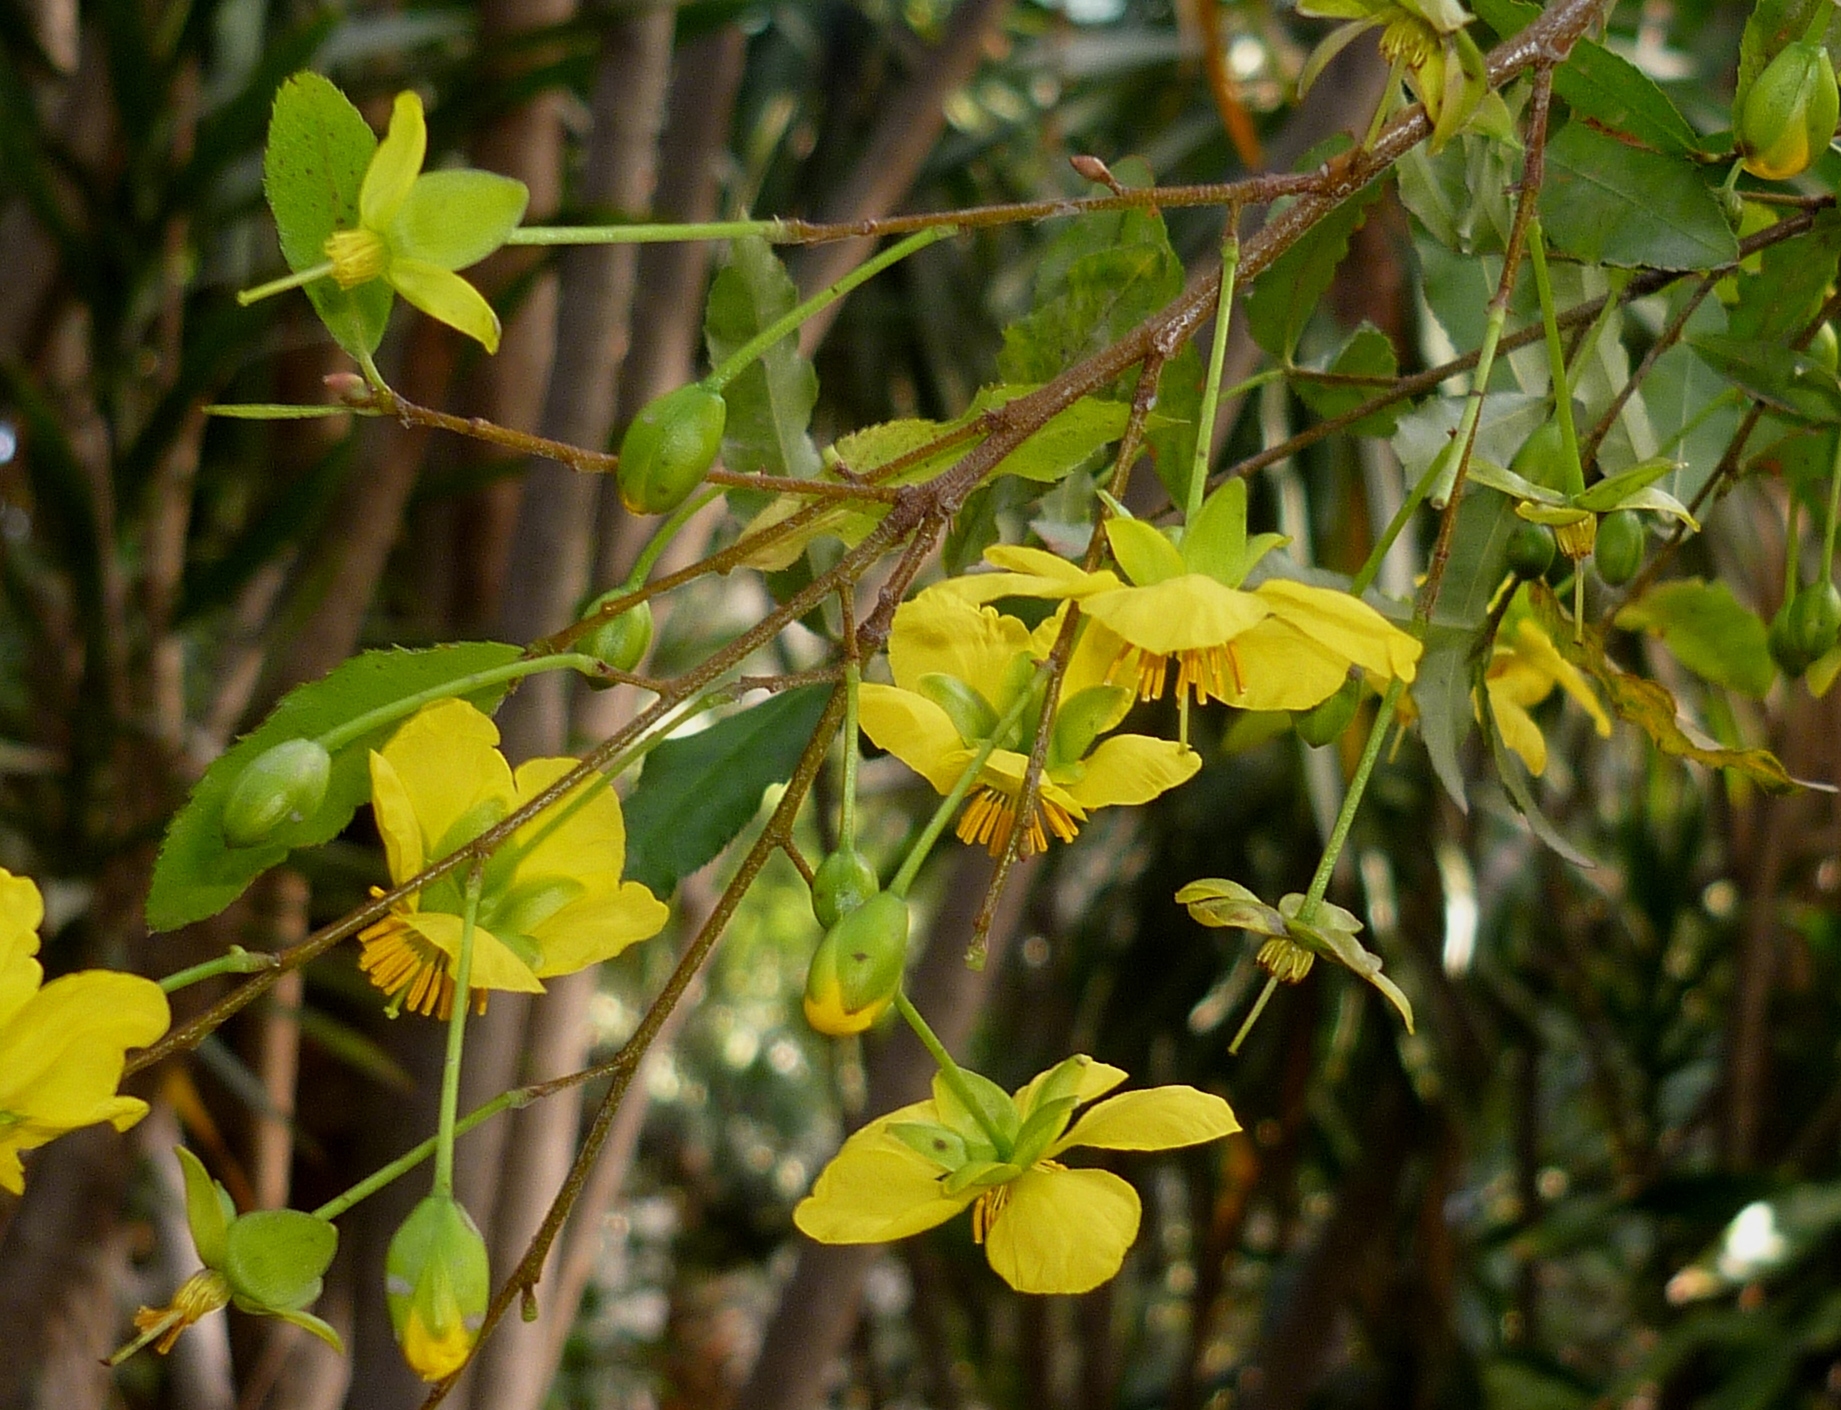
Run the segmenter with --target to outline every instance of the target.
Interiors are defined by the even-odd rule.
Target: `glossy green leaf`
[[[1554,136],[1547,149],[1547,179],[1540,196],[1540,215],[1554,246],[1584,261],[1623,267],[1694,269],[1727,263],[1737,258],[1737,241],[1696,163],[1631,146],[1576,120]]]
[[[799,352],[796,334],[788,334],[722,390],[728,411],[723,442],[724,463],[732,471],[804,478],[817,474],[821,464],[807,432],[819,389],[813,365]],[[717,364],[797,304],[799,293],[768,242],[752,235],[733,242],[730,260],[711,285],[703,333],[713,363]]]
[[[1769,652],[1766,624],[1739,603],[1725,583],[1690,578],[1657,584],[1619,612],[1616,625],[1626,630],[1643,630],[1657,636],[1677,659],[1704,678],[1760,699],[1767,693],[1777,673]]]
[[[1735,338],[1785,343],[1800,335],[1817,314],[1837,273],[1837,261],[1841,256],[1841,214],[1831,209],[1818,212],[1809,232],[1763,251],[1756,273],[1741,272],[1735,279],[1737,302],[1729,311],[1726,332]]]
[[[1425,647],[1412,688],[1412,698],[1418,714],[1420,731],[1432,769],[1454,803],[1463,811],[1468,811],[1466,784],[1461,758],[1462,747],[1474,725],[1473,690],[1477,670],[1479,631],[1435,623],[1425,628]]]
[[[1378,180],[1361,189],[1317,222],[1258,277],[1249,291],[1245,305],[1249,330],[1260,346],[1280,361],[1289,362],[1307,323],[1320,304],[1348,250],[1350,241],[1383,191],[1384,182]]]
[[[1351,335],[1325,370],[1336,375],[1393,379],[1398,373],[1398,362],[1391,340],[1371,324],[1365,323]],[[1317,415],[1326,419],[1348,412],[1385,389],[1377,385],[1336,385],[1298,376],[1291,384],[1298,397]],[[1400,407],[1395,405],[1367,415],[1344,429],[1347,435],[1391,437],[1397,429]]]
[[[658,896],[668,896],[681,878],[710,862],[757,815],[765,789],[789,778],[824,712],[831,692],[826,686],[810,686],[779,694],[717,722],[701,733],[663,743],[649,755],[636,788],[624,806],[627,832],[626,877],[642,883]]]
[[[259,1309],[299,1310],[320,1296],[322,1277],[337,1250],[338,1232],[330,1222],[299,1210],[258,1210],[237,1218],[229,1228],[223,1271],[240,1303]]]
[[[283,257],[296,272],[325,262],[324,242],[335,230],[354,228],[358,222],[358,193],[378,139],[356,109],[329,80],[308,71],[287,80],[275,97],[264,160],[264,189],[277,226]],[[349,354],[362,360],[377,348],[385,331],[392,299],[391,289],[379,280],[344,291],[328,276],[309,283],[305,290],[331,335]]]
[[[1103,447],[1119,439],[1130,415],[1127,405],[1086,396],[1055,415],[1043,427],[997,464],[992,474],[1011,475],[1039,482],[1053,482],[1065,476]]]
[[[387,740],[402,721],[384,723],[334,752],[330,781],[320,808],[304,821],[279,825],[268,844],[232,849],[223,840],[223,807],[243,769],[272,746],[294,738],[312,738],[373,709],[480,671],[508,664],[522,654],[517,646],[475,641],[416,651],[372,651],[346,662],[320,680],[296,688],[283,698],[265,722],[214,762],[170,824],[156,863],[146,910],[151,930],[164,931],[213,915],[235,900],[256,877],[285,858],[291,849],[325,843],[346,827],[357,807],[369,798],[368,752]],[[492,709],[508,687],[500,684],[466,696],[483,709]]]
[[[1841,422],[1841,384],[1833,373],[1778,341],[1762,339],[1743,339],[1721,334],[1701,334],[1686,340],[1703,361],[1750,396],[1799,420],[1819,424]]]

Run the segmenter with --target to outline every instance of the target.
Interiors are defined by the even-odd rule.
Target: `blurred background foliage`
[[[1661,758],[1630,730],[1605,741],[1550,703],[1549,816],[1599,866],[1580,871],[1538,845],[1487,787],[1459,814],[1408,737],[1377,778],[1333,894],[1358,911],[1421,1018],[1413,1037],[1341,970],[1281,993],[1237,1059],[1225,1051],[1255,986],[1235,933],[1197,929],[1169,898],[1196,875],[1234,876],[1266,894],[1303,888],[1341,789],[1335,754],[1206,720],[1197,780],[1032,865],[982,976],[958,963],[980,860],[942,857],[922,887],[935,941],[921,965],[981,1070],[1014,1085],[1069,1050],[1229,1095],[1248,1133],[1221,1146],[1126,1163],[1147,1211],[1122,1277],[1082,1299],[1021,1300],[990,1275],[964,1227],[827,1262],[791,1235],[790,1208],[876,1089],[884,1045],[820,1041],[797,1012],[814,925],[790,865],[762,877],[627,1110],[612,1167],[579,1216],[515,1367],[483,1367],[449,1403],[483,1406],[1435,1407],[1759,1410],[1841,1405],[1841,817],[1827,796],[1774,797]],[[1160,183],[1222,179],[1245,169],[1209,87],[1212,46],[1275,166],[1367,117],[1379,75],[1353,50],[1299,110],[1282,101],[1317,30],[1285,9],[1210,0],[700,0],[668,9],[582,3],[307,3],[291,0],[3,0],[0,43],[0,862],[45,884],[49,968],[108,963],[164,974],[235,941],[273,947],[357,902],[383,869],[361,829],[192,932],[148,937],[138,915],[157,832],[200,768],[284,690],[363,646],[548,629],[532,592],[566,603],[619,577],[639,538],[594,491],[555,510],[582,533],[552,557],[540,533],[559,492],[528,466],[394,425],[207,420],[209,401],[314,399],[339,362],[299,298],[239,309],[229,295],[279,267],[259,183],[270,96],[300,66],[332,75],[375,121],[405,84],[428,95],[433,150],[526,175],[545,219],[640,211],[858,216],[1080,192],[1068,155],[1141,156]],[[425,1035],[385,1021],[343,952],[146,1086],[157,1107],[133,1147],[81,1136],[45,1153],[27,1202],[0,1208],[0,1404],[320,1408],[417,1404],[381,1324],[376,1261],[389,1213],[350,1220],[322,1312],[349,1331],[350,1363],[266,1323],[198,1328],[171,1359],[97,1370],[136,1300],[160,1302],[187,1263],[164,1151],[182,1134],[247,1203],[324,1198],[422,1134],[435,1059]],[[561,393],[619,367],[584,435],[606,443],[633,408],[695,366],[708,251],[656,250],[626,268],[627,296],[582,349],[556,333],[568,262],[503,256],[489,278],[511,327],[498,365],[403,310],[380,362],[423,403],[553,429]],[[1004,323],[1027,311],[1051,224],[1013,226],[928,250],[849,301],[816,348],[819,441],[889,416],[953,416],[992,375]],[[1412,371],[1441,357],[1427,283],[1446,262],[1387,195],[1306,334],[1306,359],[1370,319]],[[1333,439],[1255,478],[1255,517],[1344,571],[1366,551],[1376,445]],[[1653,0],[1616,9],[1608,27],[1705,131],[1722,127],[1741,7]],[[562,1019],[523,1015],[482,1052],[491,1071],[534,1074],[558,1025],[605,1054],[630,1033],[670,963],[665,945],[630,952]],[[1810,778],[1836,778],[1837,705],[1790,689],[1738,705],[1675,674],[1685,704]],[[1781,581],[1781,496],[1752,484],[1729,499],[1693,552],[1768,617]],[[661,613],[664,660],[693,660],[762,603],[757,581],[706,582]],[[932,802],[894,763],[867,762],[868,848],[886,862]],[[508,1228],[549,1200],[514,1173],[519,1138],[461,1149]],[[1312,415],[1279,388],[1241,408],[1230,451],[1273,443]],[[594,736],[618,705],[565,700],[566,737],[521,736],[528,753]],[[1177,252],[1205,259],[1220,215],[1170,215]],[[836,277],[830,248],[788,255],[805,287]],[[830,1342],[801,1339],[800,1310],[830,1316]],[[679,898],[692,916],[713,892],[698,878]]]

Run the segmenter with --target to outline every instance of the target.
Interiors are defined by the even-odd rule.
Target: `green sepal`
[[[974,1187],[991,1187],[1008,1183],[1024,1173],[1020,1167],[1010,1161],[971,1161],[940,1180],[942,1193],[952,1197]]]
[[[936,1107],[945,1123],[969,1137],[988,1138],[991,1133],[998,1135],[1006,1147],[1012,1146],[1021,1121],[1009,1093],[984,1076],[970,1069],[959,1069],[965,1089],[978,1106],[977,1114],[966,1107],[954,1085],[946,1080],[944,1074],[936,1073],[931,1087]],[[1008,1154],[1008,1149],[1000,1149],[999,1154]]]
[[[228,1228],[236,1216],[234,1205],[227,1192],[211,1178],[199,1158],[185,1147],[176,1147],[175,1152],[183,1171],[188,1224],[199,1259],[206,1268],[219,1271],[224,1266]]]
[[[1209,878],[1188,883],[1175,894],[1176,902],[1186,907],[1194,920],[1205,926],[1217,928],[1237,928],[1268,937],[1287,935],[1286,918],[1277,910],[1260,900],[1256,893],[1239,883],[1223,879]]]
[[[991,738],[1000,722],[1000,716],[976,689],[960,679],[944,673],[930,672],[920,676],[916,682],[917,691],[945,712],[964,743],[971,747]]]
[[[1061,702],[1055,716],[1048,759],[1050,769],[1082,760],[1098,737],[1116,726],[1129,710],[1135,693],[1127,687],[1100,685],[1086,688]]]
[[[1160,531],[1143,521],[1126,518],[1114,518],[1107,521],[1105,531],[1113,553],[1128,578],[1137,586],[1147,586],[1185,575],[1189,570],[1180,552]]]
[[[297,1310],[316,1300],[322,1289],[322,1277],[337,1251],[338,1231],[329,1221],[298,1210],[257,1210],[236,1219],[228,1229],[223,1272],[240,1304],[259,1311]]]
[[[244,1309],[258,1311],[278,1318],[302,1329],[325,1343],[340,1355],[345,1355],[345,1346],[337,1330],[324,1320],[301,1309],[271,1307],[263,1309]]]
[[[962,1167],[968,1160],[968,1145],[959,1133],[941,1124],[928,1122],[895,1122],[886,1127],[888,1133],[945,1171],[952,1172]]]
[[[1067,1095],[1040,1102],[1019,1128],[1012,1157],[1013,1164],[1025,1169],[1031,1167],[1043,1156],[1064,1131],[1075,1108],[1079,1104],[1077,1096]]]

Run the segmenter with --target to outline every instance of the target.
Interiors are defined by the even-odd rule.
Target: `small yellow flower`
[[[420,96],[407,90],[396,97],[388,131],[374,152],[360,187],[358,228],[333,232],[324,246],[334,279],[346,290],[380,278],[416,308],[478,340],[490,352],[496,352],[500,336],[499,318],[482,295],[454,271],[476,263],[501,246],[523,217],[529,190],[516,179],[478,170],[421,171],[426,152],[426,125]]]
[[[74,973],[42,985],[43,970],[36,958],[44,904],[32,880],[0,870],[0,1188],[23,1194],[24,1173],[20,1155],[74,1129],[106,1121],[123,1131],[146,1115],[146,1102],[116,1093],[127,1049],[150,1045],[166,1031],[170,1018],[167,1000],[157,984],[139,976],[102,970]]]
[[[1126,1072],[1079,1055],[1038,1076],[1011,1096],[970,1071],[962,1074],[981,1099],[986,1121],[976,1120],[942,1075],[935,1078],[933,1099],[910,1105],[871,1122],[849,1138],[793,1213],[798,1228],[821,1243],[877,1243],[922,1233],[972,1206],[974,1232],[995,1271],[1016,1290],[1029,1293],[1081,1293],[1115,1276],[1137,1233],[1141,1205],[1132,1185],[1109,1171],[1067,1168],[1058,1157],[1075,1146],[1142,1151],[1174,1149],[1222,1137],[1241,1129],[1226,1101],[1182,1085],[1123,1093],[1091,1107],[1069,1127],[1075,1108],[1104,1095],[1126,1079]],[[993,1142],[987,1123],[994,1124],[1008,1149]]]
[[[1058,613],[1032,632],[1021,621],[965,600],[943,586],[927,590],[897,609],[888,654],[894,685],[866,683],[860,689],[860,722],[865,733],[947,794],[1023,692],[1034,688],[1035,666],[1048,655],[1061,626]],[[1089,632],[1077,646],[1066,670],[1034,816],[1027,821],[1022,847],[1025,855],[1046,850],[1049,834],[1070,842],[1087,816],[1099,807],[1143,803],[1187,780],[1200,766],[1199,756],[1185,745],[1144,736],[1118,735],[1093,743],[1119,723],[1131,704],[1130,693],[1104,683],[1105,657],[1088,645]],[[986,760],[958,825],[957,836],[1000,853],[1016,823],[1016,802],[1028,763],[1026,752],[1037,728],[1039,708],[1024,715]]]
[[[474,934],[471,987],[481,1012],[489,989],[541,993],[544,978],[577,972],[659,932],[669,910],[640,883],[620,880],[626,842],[619,800],[605,783],[588,783],[518,830],[486,865]],[[574,758],[528,760],[514,772],[497,749],[498,731],[490,719],[466,701],[445,700],[422,708],[371,760],[373,806],[393,883],[400,884],[487,830],[576,766]],[[361,934],[361,966],[397,1006],[444,1017],[450,1012],[464,915],[464,876],[452,874],[432,882]]]
[[[1611,736],[1611,721],[1589,684],[1577,669],[1561,657],[1546,633],[1532,617],[1512,610],[1497,635],[1483,685],[1493,722],[1505,745],[1518,755],[1531,774],[1541,776],[1547,761],[1547,745],[1530,712],[1558,686],[1585,708],[1601,738]],[[1476,703],[1480,718],[1482,700]]]

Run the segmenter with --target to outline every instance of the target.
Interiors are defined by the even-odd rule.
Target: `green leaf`
[[[1197,441],[1197,427],[1207,370],[1193,339],[1163,366],[1158,385],[1156,408],[1145,429],[1144,442],[1151,456],[1154,470],[1173,504],[1182,505],[1188,503],[1188,487]]]
[[[1443,249],[1468,254],[1501,252],[1511,219],[1508,195],[1513,180],[1509,165],[1513,154],[1504,143],[1466,132],[1434,154],[1422,143],[1403,156],[1396,167],[1401,200]]]
[[[1783,343],[1802,333],[1818,312],[1835,277],[1841,250],[1841,214],[1830,208],[1817,214],[1811,229],[1805,234],[1764,250],[1756,273],[1742,273],[1735,279],[1738,301],[1729,312],[1727,331],[1735,338]]]
[[[807,432],[818,392],[818,379],[810,362],[799,352],[796,334],[789,333],[722,390],[728,411],[723,444],[724,461],[731,471],[803,478],[817,474],[821,464]],[[797,290],[769,244],[757,235],[733,241],[731,259],[712,283],[703,330],[712,361],[717,364],[798,304]]]
[[[1571,863],[1584,868],[1596,868],[1598,862],[1567,839],[1541,809],[1530,788],[1530,781],[1519,759],[1511,757],[1495,725],[1493,710],[1485,709],[1480,714],[1482,731],[1487,741],[1496,773],[1516,811],[1520,813],[1537,839]]]
[[[1696,133],[1662,89],[1633,64],[1588,38],[1575,42],[1567,61],[1554,72],[1554,90],[1575,113],[1606,129],[1625,133],[1655,150],[1676,156],[1703,150]],[[1541,14],[1541,7],[1516,0],[1479,0],[1476,13],[1504,38],[1512,37]]]
[[[1380,198],[1384,182],[1378,179],[1361,189],[1322,218],[1260,275],[1248,294],[1245,305],[1249,330],[1262,348],[1282,362],[1289,363],[1305,327],[1325,295],[1348,249],[1350,239],[1365,221],[1369,208]]]
[[[319,1296],[322,1278],[337,1249],[338,1232],[330,1222],[299,1210],[258,1210],[235,1219],[229,1230],[223,1271],[239,1302],[260,1310],[299,1310]]]
[[[1821,425],[1841,421],[1841,382],[1822,365],[1776,341],[1739,338],[1711,333],[1690,337],[1687,342],[1706,364],[1753,398],[1801,420]]]
[[[1737,601],[1725,583],[1690,578],[1658,584],[1618,612],[1617,625],[1626,630],[1643,630],[1660,637],[1665,647],[1685,665],[1705,679],[1760,699],[1768,692],[1777,672],[1769,652],[1767,625]]]
[[[307,71],[288,80],[276,94],[264,158],[264,188],[275,219],[283,255],[291,270],[300,271],[325,262],[324,242],[334,231],[358,226],[358,192],[378,139],[355,108],[329,80]],[[385,330],[393,296],[389,286],[378,280],[344,291],[328,276],[306,285],[307,294],[331,335],[349,354],[361,361],[377,349]]]
[[[1039,482],[1053,482],[1072,472],[1103,446],[1120,439],[1131,411],[1125,404],[1086,396],[1054,416],[1019,447],[997,463],[993,475],[1012,475]]]
[[[1425,647],[1412,688],[1412,697],[1419,716],[1421,736],[1435,774],[1460,811],[1468,811],[1465,775],[1460,759],[1461,749],[1475,723],[1472,692],[1478,666],[1479,631],[1435,623],[1424,628]]]
[[[385,742],[402,721],[384,723],[335,751],[325,800],[310,818],[277,827],[271,843],[232,850],[223,839],[222,807],[245,767],[270,747],[291,739],[316,737],[375,708],[516,660],[522,653],[518,646],[472,641],[420,651],[385,650],[369,652],[342,664],[322,679],[289,691],[264,723],[213,763],[169,826],[155,867],[146,909],[149,929],[162,932],[216,914],[235,900],[256,877],[285,858],[293,848],[318,845],[336,836],[370,795],[368,753]],[[508,687],[500,683],[465,697],[490,710]]]
[[[1702,269],[1736,260],[1738,242],[1695,163],[1630,146],[1579,121],[1572,121],[1548,144],[1547,179],[1540,196],[1540,216],[1555,246],[1589,263],[1676,270]]]
[[[1346,341],[1326,370],[1332,373],[1347,376],[1395,378],[1399,364],[1390,338],[1366,321]],[[1333,385],[1298,376],[1291,384],[1298,397],[1317,415],[1326,419],[1351,411],[1384,389],[1373,385]],[[1400,408],[1394,405],[1364,417],[1344,428],[1347,435],[1391,437],[1397,429]]]
[[[696,735],[663,743],[649,755],[638,783],[624,807],[627,832],[626,876],[661,896],[668,896],[681,878],[713,860],[756,815],[767,787],[788,780],[825,710],[831,690],[817,684],[780,694],[724,719]]]

